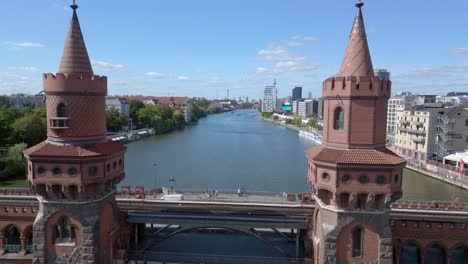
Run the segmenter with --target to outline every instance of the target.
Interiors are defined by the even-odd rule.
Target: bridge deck
[[[258,228],[276,228],[307,229],[307,217],[295,217],[271,215],[234,214],[218,214],[195,212],[129,212],[126,220],[130,223],[151,223],[175,225],[188,224],[198,226],[216,227],[218,224],[223,227],[230,226],[235,227],[242,226],[246,226]]]

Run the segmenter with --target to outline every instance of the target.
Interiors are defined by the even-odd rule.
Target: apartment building
[[[406,111],[404,105],[397,105],[396,117],[395,146],[397,154],[403,157],[411,164],[416,165],[420,165],[425,162],[426,159],[432,159],[435,157],[436,149],[437,123],[438,113],[447,111],[447,108],[423,108],[416,110],[414,107]]]
[[[453,154],[457,152],[468,150],[468,108],[461,106],[449,108],[449,110],[445,112],[440,112],[437,117],[437,132],[436,155],[437,160],[441,161],[448,155]]]

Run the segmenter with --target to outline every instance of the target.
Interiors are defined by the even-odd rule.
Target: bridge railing
[[[138,261],[156,261],[164,263],[167,262],[183,263],[187,262],[194,263],[218,263],[235,264],[240,263],[263,264],[277,264],[290,263],[295,264],[312,263],[312,259],[304,258],[271,257],[253,256],[239,256],[225,255],[203,254],[176,253],[166,252],[135,251],[128,251],[127,254],[129,260]],[[118,260],[113,263],[120,263]]]
[[[400,200],[391,204],[391,208],[398,209],[404,209],[423,210],[427,210],[448,211],[468,211],[468,204],[456,201],[450,202],[452,201],[428,201],[406,200]]]
[[[0,195],[8,195],[27,196],[34,196],[35,194],[35,193],[27,188],[0,188]]]
[[[138,187],[133,189],[128,186],[123,186],[116,194],[118,198],[137,199],[163,199],[164,194],[176,193],[183,194],[184,200],[195,201],[205,201],[207,200],[212,201],[235,202],[250,202],[291,203],[296,203],[300,202],[305,203],[313,203],[312,194],[307,192],[299,193],[295,193],[259,191],[243,191],[239,194],[238,190],[221,189],[217,190],[213,189],[173,189],[160,188],[155,191],[154,189],[145,189],[142,187]]]

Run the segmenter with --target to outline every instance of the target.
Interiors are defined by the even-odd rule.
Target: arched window
[[[334,129],[336,130],[340,130],[344,128],[344,113],[342,108],[341,107],[337,107],[334,112]]]
[[[20,232],[14,225],[7,230],[5,234],[6,240],[6,244],[4,247],[5,250],[9,253],[18,253],[20,250]]]
[[[57,106],[57,117],[68,117],[68,110],[67,106],[63,103],[59,103]]]
[[[419,247],[416,244],[410,243],[405,245],[401,248],[400,263],[403,264],[407,264],[420,263],[420,251]]]
[[[356,227],[352,232],[352,257],[356,257],[355,258],[363,256],[362,255],[362,228],[358,227]]]
[[[427,264],[443,264],[447,263],[445,261],[446,258],[445,255],[445,251],[443,247],[439,245],[434,245],[426,249],[424,260],[424,263]]]
[[[453,264],[461,264],[468,263],[468,248],[460,246],[460,247],[453,249],[452,252],[451,259]]]
[[[58,220],[54,230],[55,244],[66,243],[74,243],[75,241],[75,228],[70,223],[68,217],[64,216],[62,216]]]

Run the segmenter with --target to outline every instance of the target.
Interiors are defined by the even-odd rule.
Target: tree
[[[244,102],[240,104],[239,108],[242,109],[249,109],[253,107],[253,104],[249,102]]]
[[[173,114],[174,125],[177,129],[181,129],[185,127],[185,117],[183,113],[180,109],[176,109]]]
[[[12,108],[6,108],[0,107],[0,146],[9,144],[13,141],[12,140],[11,136],[13,131],[12,126],[13,123],[23,115],[19,109],[11,107]]]
[[[8,149],[8,155],[6,159],[6,168],[5,166],[7,173],[11,176],[20,176],[25,175],[25,171],[26,163],[24,158],[23,157],[23,152],[26,148],[28,146],[24,143],[18,143]]]
[[[292,120],[291,123],[293,125],[298,126],[302,126],[302,119],[298,118],[296,118]]]
[[[124,114],[117,109],[113,107],[106,111],[106,124],[108,131],[114,131],[116,132],[121,130],[123,125],[124,126],[125,125],[129,122],[128,121]]]
[[[46,120],[45,105],[35,108],[34,111],[26,113],[23,117],[16,119],[11,126],[12,129],[10,138],[12,142],[24,142],[29,146],[37,144],[45,139],[47,135],[46,133],[47,129]]]
[[[285,120],[286,125],[287,124],[291,124],[292,123],[292,119],[289,119],[289,118]]]
[[[134,100],[129,102],[129,108],[130,118],[132,118],[132,122],[135,124],[140,124],[139,115],[138,117],[139,110],[145,107],[145,105],[142,101],[138,101]]]
[[[317,120],[311,119],[310,119],[307,124],[309,126],[314,129],[321,130],[322,128],[322,127],[318,122]]]
[[[275,115],[274,117],[273,115],[273,120],[277,121],[278,119],[279,121],[279,117]]]

